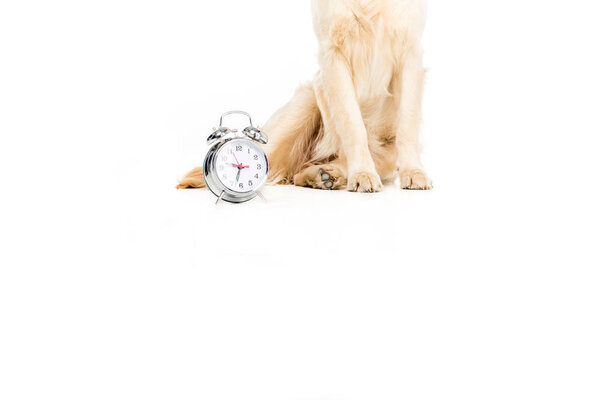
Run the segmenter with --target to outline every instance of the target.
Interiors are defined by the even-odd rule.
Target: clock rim
[[[223,194],[222,200],[232,203],[242,203],[251,200],[257,196],[260,189],[265,185],[268,180],[269,170],[269,161],[266,153],[259,144],[249,139],[240,137],[226,139],[221,141],[212,146],[205,157],[203,171],[206,185],[215,196],[219,197]],[[217,161],[219,152],[228,144],[237,141],[254,144],[259,151],[263,154],[266,164],[265,176],[259,185],[254,189],[248,192],[241,192],[235,191],[227,187],[220,179],[217,172]]]

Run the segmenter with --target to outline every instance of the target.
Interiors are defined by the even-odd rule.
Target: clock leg
[[[257,195],[264,203],[268,203],[268,202],[264,196],[261,191],[256,191]]]
[[[225,191],[222,191],[215,204],[216,205],[220,204],[219,203],[222,199],[225,193]]]

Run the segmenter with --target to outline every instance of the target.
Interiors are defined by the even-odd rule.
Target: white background
[[[267,203],[214,207],[214,197],[206,191],[178,192],[172,188],[187,170],[202,163],[207,136],[223,111],[240,108],[249,111],[260,125],[290,97],[299,82],[310,79],[317,67],[308,1],[15,1],[0,2],[0,174],[2,191],[0,215],[0,399],[201,399],[205,400],[486,399],[600,399],[600,333],[598,176],[600,72],[598,6],[594,1],[476,0],[430,0],[425,46],[429,72],[424,108],[424,163],[436,186],[432,193],[401,192],[396,185],[375,196],[284,187],[266,188]]]

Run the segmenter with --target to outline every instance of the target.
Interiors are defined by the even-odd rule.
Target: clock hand
[[[239,178],[241,173],[241,169],[238,169],[238,172],[236,178],[236,184],[239,180]]]

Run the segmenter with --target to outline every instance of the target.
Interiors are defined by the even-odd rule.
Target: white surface
[[[214,198],[206,191],[176,192],[176,179],[203,159],[205,138],[224,110],[242,108],[262,124],[316,68],[308,2],[240,1],[211,2],[3,2],[0,6],[0,166],[2,185],[0,276],[0,399],[321,399],[597,399],[600,395],[598,208],[597,172],[600,125],[597,119],[600,59],[596,49],[598,5],[588,1],[559,2],[525,1],[431,1],[426,43],[429,73],[425,106],[425,164],[437,187],[431,193],[404,192],[393,186],[374,196],[283,187],[266,188],[267,203],[214,207]]]

